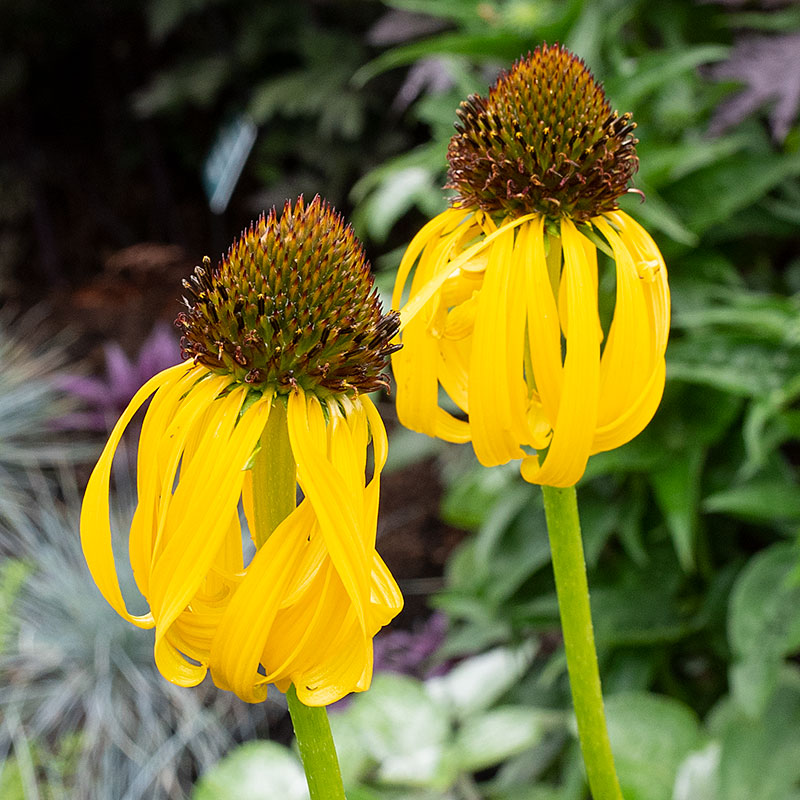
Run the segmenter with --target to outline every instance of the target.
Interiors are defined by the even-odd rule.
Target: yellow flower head
[[[486,97],[474,96],[463,104],[448,152],[450,187],[459,192],[451,207],[422,228],[402,258],[392,304],[399,308],[412,268],[416,268],[401,319],[403,349],[392,356],[399,419],[406,427],[454,442],[472,441],[478,460],[487,467],[522,458],[522,475],[530,482],[566,488],[580,480],[590,454],[618,447],[636,436],[652,418],[663,394],[670,304],[666,270],[662,256],[649,234],[616,204],[638,166],[630,116],[613,113],[600,86],[582,62],[563,47],[543,45],[499,78]],[[614,260],[616,297],[613,319],[604,327],[598,309],[598,247]],[[440,387],[463,415],[440,407]]]
[[[118,613],[138,627],[155,628],[154,660],[164,677],[182,686],[198,685],[209,669],[216,684],[253,703],[264,699],[269,682],[284,690],[293,682],[302,703],[321,706],[368,687],[372,676],[372,637],[400,611],[403,597],[375,548],[380,473],[387,455],[386,433],[379,415],[366,393],[386,384],[382,371],[398,326],[397,313],[382,314],[363,249],[338,214],[318,197],[309,204],[286,205],[280,220],[275,210],[244,232],[215,270],[207,259],[185,285],[187,310],[178,317],[185,362],[156,375],[140,389],[114,429],[87,486],[81,517],[81,537],[87,563],[101,592]],[[129,613],[116,574],[109,521],[109,478],[114,454],[126,426],[151,394],[140,437],[137,468],[138,503],[129,535],[129,556],[136,582],[150,609],[142,615]],[[240,519],[240,500],[257,550],[246,565]],[[289,464],[288,479],[270,470],[280,458]],[[371,440],[375,457],[367,480],[367,450]],[[297,485],[304,498],[295,506]]]

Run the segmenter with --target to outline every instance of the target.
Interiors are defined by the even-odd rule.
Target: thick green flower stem
[[[259,548],[284,518],[289,515],[296,505],[296,466],[289,441],[285,400],[277,397],[273,402],[266,427],[261,437],[253,466],[253,497],[256,529],[254,539]],[[337,756],[325,707],[308,707],[298,699],[295,688],[292,684],[286,694],[289,709],[308,785],[311,800],[346,800]]]
[[[306,776],[311,800],[344,800],[345,796],[338,760],[325,707],[310,707],[305,705],[298,699],[294,685],[291,685],[286,695],[297,741]]]
[[[570,683],[580,742],[590,789],[594,800],[623,800],[615,769],[607,731],[590,608],[588,587],[575,488],[543,487],[544,505],[548,529]]]

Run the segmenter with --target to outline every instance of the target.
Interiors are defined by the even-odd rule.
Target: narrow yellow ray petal
[[[447,315],[443,336],[448,339],[462,339],[471,335],[474,328],[475,317],[477,312],[479,294],[476,287],[470,296],[458,305],[453,308]]]
[[[435,436],[435,418],[438,405],[438,379],[437,375],[438,343],[427,331],[425,321],[418,317],[409,324],[403,334],[403,349],[392,355],[392,366],[397,386],[396,408],[399,419],[403,425],[413,430]]]
[[[464,266],[471,261],[495,240],[498,236],[506,234],[509,230],[522,224],[531,219],[535,218],[536,214],[528,214],[506,223],[493,233],[486,236],[475,244],[469,247],[444,265],[439,272],[412,296],[409,301],[401,310],[401,331],[410,322],[456,270]]]
[[[666,266],[660,251],[650,235],[641,225],[628,215],[621,211],[606,215],[614,221],[620,230],[620,238],[638,255],[637,268],[641,274],[648,301],[648,308],[652,309],[652,325],[655,332],[655,347],[658,352],[664,352],[668,338],[670,321],[670,296]]]
[[[255,542],[254,538],[255,524],[255,511],[253,493],[253,478],[252,469],[246,471],[242,488],[242,503],[243,509],[247,522],[251,540]]]
[[[351,615],[344,618],[341,625],[337,628],[337,634],[322,651],[316,664],[293,677],[299,697],[305,704],[313,706],[329,705],[353,690],[363,691],[368,688],[372,674],[373,652],[371,635],[363,634]]]
[[[564,370],[564,381],[561,400],[550,446],[543,464],[539,464],[536,458],[526,458],[522,465],[522,476],[528,481],[558,487],[567,487],[575,484],[583,474],[589,455],[596,426],[599,386],[600,343],[597,336],[597,299],[588,261],[581,240],[581,235],[570,220],[562,219],[561,230],[564,253],[564,275],[567,285],[570,322]]]
[[[323,649],[323,641],[334,635],[336,618],[329,616],[334,605],[342,609],[337,616],[341,618],[346,612],[347,596],[329,559],[326,559],[323,567],[314,576],[313,585],[306,583],[307,597],[301,598],[295,593],[296,601],[290,609],[282,606],[273,626],[262,659],[265,669],[264,682],[271,683],[287,676],[291,677],[307,663],[309,654],[315,662]],[[339,596],[337,604],[331,596],[332,582],[338,582]],[[324,616],[324,624],[319,626]]]
[[[207,448],[195,456],[206,464],[206,472],[190,480],[181,479],[174,499],[184,493],[187,499],[180,515],[168,520],[169,534],[167,543],[153,568],[151,583],[151,607],[157,622],[157,639],[187,605],[210,568],[224,538],[231,515],[237,508],[244,476],[243,470],[264,428],[270,407],[268,398],[261,398],[250,406],[238,421],[232,434],[214,437]],[[236,391],[218,401],[227,406],[227,415],[236,418],[247,390],[243,389],[241,394]]]
[[[306,398],[301,392],[289,394],[288,413],[289,438],[298,466],[298,480],[306,497],[313,506],[328,551],[354,606],[362,628],[365,624],[365,609],[369,595],[367,557],[355,513],[344,492],[341,475],[326,457],[324,445],[314,438],[312,431],[314,418],[323,416],[316,397]]]
[[[527,306],[525,295],[526,283],[524,262],[527,257],[527,238],[525,234],[527,225],[518,230],[511,257],[511,267],[508,277],[506,320],[506,345],[505,376],[497,375],[501,385],[505,384],[509,402],[512,435],[518,444],[528,445],[532,443],[527,421],[528,393],[524,372]]]
[[[561,333],[556,302],[549,278],[544,247],[544,219],[539,218],[520,232],[528,239],[522,252],[527,255],[523,262],[525,273],[525,293],[528,309],[528,336],[535,383],[542,407],[551,425],[555,424],[561,399],[563,376]]]
[[[314,524],[314,513],[310,503],[304,502],[282,521],[254,556],[241,583],[226,608],[212,644],[209,664],[215,684],[221,688],[233,691],[246,702],[259,702],[266,697],[266,685],[258,672],[261,655],[270,636],[272,625],[286,591],[293,581],[308,547],[307,537]]]
[[[168,432],[181,406],[183,397],[194,388],[199,389],[203,382],[195,386],[201,376],[208,374],[203,366],[187,369],[180,379],[164,385],[155,393],[144,419],[139,439],[137,458],[137,504],[131,525],[128,544],[130,562],[137,586],[146,598],[149,593],[149,575],[160,504],[165,501],[159,492],[159,476],[169,470],[160,454],[169,447],[174,447],[180,456],[180,446]],[[175,480],[173,467],[171,480]]]
[[[154,648],[154,659],[159,672],[172,683],[184,687],[193,687],[202,682],[207,672],[207,667],[201,664],[195,665],[188,661],[184,655],[164,638],[156,640]]]
[[[139,504],[131,526],[129,550],[133,569],[139,583],[148,590],[144,593],[149,596],[149,583],[153,560],[161,544],[161,539],[172,497],[172,491],[177,471],[187,440],[193,429],[204,416],[214,397],[225,388],[227,380],[215,376],[191,387],[185,395],[173,392],[163,405],[171,411],[170,416],[161,418],[168,424],[166,428],[143,431],[140,444],[145,443],[156,450],[155,458],[142,464],[142,469],[147,469],[146,464],[160,463],[160,470],[151,470],[154,480],[148,481],[143,494],[139,495]]]
[[[644,429],[653,417],[662,399],[665,382],[665,362],[662,356],[655,366],[646,385],[639,396],[624,413],[607,425],[597,429],[592,447],[592,453],[613,449],[626,443],[632,439]]]
[[[117,576],[111,540],[109,497],[110,475],[114,454],[125,429],[135,414],[148,397],[162,386],[181,378],[191,365],[184,363],[163,371],[148,381],[135,395],[114,428],[90,477],[84,497],[80,519],[81,543],[88,566],[94,580],[107,602],[125,619],[137,626],[147,628],[153,626],[153,619],[150,613],[138,616],[129,614],[121,593]]]
[[[402,298],[404,288],[411,270],[420,254],[429,243],[439,237],[443,229],[455,221],[459,222],[467,217],[467,213],[454,209],[448,209],[424,225],[422,229],[415,235],[405,252],[399,266],[392,298],[392,308],[398,309]]]
[[[512,266],[514,235],[510,225],[505,225],[496,232],[491,248],[478,303],[469,370],[469,395],[470,423],[473,444],[477,458],[485,466],[500,464],[525,456],[512,434],[512,408],[509,383],[510,363],[507,321],[509,276]],[[522,358],[515,368],[522,370]]]
[[[469,367],[472,344],[472,336],[457,340],[445,339],[441,340],[439,347],[440,358],[438,367],[439,379],[443,388],[456,405],[465,413],[469,413]]]
[[[601,361],[601,378],[598,426],[606,425],[625,412],[647,382],[653,365],[655,355],[652,351],[652,337],[640,279],[634,266],[631,254],[605,220],[598,219],[596,225],[612,247],[616,264],[616,280],[617,286],[614,316]]]
[[[373,551],[373,558],[370,607],[370,615],[373,627],[379,628],[386,625],[402,610],[404,603],[402,594],[394,578],[378,553]]]

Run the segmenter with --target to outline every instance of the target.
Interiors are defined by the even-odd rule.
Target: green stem
[[[590,789],[594,800],[623,800],[615,769],[606,726],[598,665],[591,617],[588,586],[575,489],[542,486],[543,495],[571,689],[579,736]]]
[[[253,466],[253,499],[255,518],[254,542],[260,548],[277,527],[296,507],[296,467],[289,440],[285,401],[277,397],[273,402],[266,427],[261,437]],[[287,691],[287,701],[308,785],[311,800],[346,800],[336,752],[325,707],[308,707],[297,698],[296,688],[292,684]]]
[[[545,239],[547,249],[546,256],[546,261],[549,277],[555,300],[558,303],[561,271],[561,256],[562,252],[561,241],[559,237],[548,235]]]
[[[259,549],[277,527],[296,507],[296,468],[289,440],[286,405],[282,398],[276,397],[273,401],[267,423],[260,439],[253,466],[253,499],[255,518],[255,529],[254,541]]]
[[[305,705],[298,699],[294,685],[290,685],[286,695],[289,709],[301,757],[304,767],[311,800],[345,800],[345,795],[338,760],[325,707],[310,707]]]

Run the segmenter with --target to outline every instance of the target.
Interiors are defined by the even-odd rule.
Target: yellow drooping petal
[[[410,299],[401,310],[401,331],[407,325],[442,287],[447,279],[459,269],[473,267],[483,270],[485,261],[475,259],[499,236],[536,217],[536,214],[527,214],[506,223],[451,258],[448,250],[443,251],[447,256],[439,261],[433,275],[425,280],[415,292],[413,285]],[[401,282],[405,283],[405,274],[399,273],[392,303],[398,302],[402,294],[402,288],[397,288]],[[471,212],[460,211],[459,214],[465,219],[470,216]],[[451,209],[443,214],[453,213],[456,209]],[[483,220],[491,220],[487,216]],[[458,238],[464,238],[461,233]]]
[[[162,401],[158,392],[154,399],[162,402],[152,404],[145,418],[139,442],[138,463],[138,504],[132,521],[129,542],[131,564],[137,584],[144,595],[149,597],[149,582],[154,559],[163,531],[179,464],[183,456],[187,440],[206,413],[211,402],[228,385],[224,378],[209,375],[207,371],[200,367],[202,380],[198,380],[198,372],[193,370],[171,388]]]
[[[635,437],[649,422],[658,407],[663,393],[665,378],[664,356],[669,328],[669,293],[666,270],[659,249],[642,227],[622,212],[607,215],[618,229],[619,234],[603,218],[593,221],[612,247],[617,265],[618,296],[614,322],[604,354],[601,393],[601,413],[593,447],[594,452],[615,448]]]
[[[351,495],[336,466],[329,461],[325,439],[313,434],[316,426],[325,425],[319,401],[314,397],[306,397],[300,391],[289,395],[288,412],[289,439],[298,465],[298,481],[306,497],[313,507],[328,551],[354,607],[362,628],[366,628],[366,608],[369,597],[369,582],[367,554]]]
[[[438,359],[437,339],[431,335],[429,328],[431,321],[439,312],[439,301],[434,291],[420,308],[421,312],[410,321],[402,336],[403,349],[393,355],[393,366],[398,387],[397,406],[398,417],[406,427],[433,436],[438,435],[439,429],[438,383],[436,367]],[[459,226],[464,220],[464,215],[456,216],[449,214],[442,224],[449,223],[448,231],[440,241],[434,238],[426,242],[422,250],[412,284],[412,296],[416,296],[426,284],[438,275],[443,276],[443,283],[450,271],[445,265],[461,234]],[[409,252],[416,253],[418,240],[422,238],[422,231],[414,240]],[[405,280],[402,270],[397,282],[398,288]],[[409,361],[408,353],[413,353],[413,361]],[[450,229],[455,222],[455,229]]]
[[[380,475],[387,457],[387,440],[381,417],[367,396],[329,401],[327,418],[316,399],[298,392],[289,396],[287,424],[305,498],[265,541],[240,579],[217,625],[209,659],[212,676],[221,688],[232,690],[245,700],[253,703],[265,698],[267,684],[273,682],[280,688],[294,682],[301,700],[308,705],[325,705],[369,684],[372,668],[372,636],[402,609],[401,593],[374,549]],[[373,441],[374,463],[371,479],[365,484],[365,452],[369,439]],[[320,498],[336,494],[334,508],[318,511]]]
[[[447,338],[442,339],[439,343],[439,358],[437,371],[438,377],[442,387],[455,404],[465,413],[469,413],[469,371],[470,355],[472,348],[472,336],[455,340]]]
[[[648,322],[648,316],[641,284],[630,253],[608,223],[600,218],[596,225],[611,245],[616,265],[616,301],[613,319],[601,362],[601,388],[598,426],[607,425],[626,411],[639,395],[647,381],[655,361],[651,343],[653,338]]]
[[[509,359],[517,350],[508,340],[509,287],[514,239],[514,232],[506,226],[492,235],[497,238],[492,244],[479,298],[474,329],[469,370],[469,402],[472,439],[477,458],[485,466],[501,464],[524,455],[513,435],[512,409],[526,394],[521,378],[523,366],[521,357],[514,365]]]
[[[152,570],[149,600],[157,624],[156,639],[160,636],[190,601],[210,568],[222,544],[233,512],[237,507],[244,478],[243,470],[255,447],[265,426],[270,407],[270,397],[264,397],[256,401],[239,417],[248,390],[244,386],[213,402],[218,408],[217,424],[206,428],[191,461],[183,469],[167,514],[163,547]]]
[[[163,371],[151,379],[138,391],[114,428],[88,482],[81,511],[80,524],[82,548],[93,578],[104,597],[120,616],[137,626],[145,628],[153,627],[154,622],[151,614],[131,615],[128,611],[119,586],[112,547],[109,500],[110,473],[115,451],[125,429],[137,411],[150,395],[160,388],[180,380],[191,367],[187,362]]]
[[[590,452],[597,422],[600,362],[600,343],[597,336],[598,322],[596,283],[591,274],[581,235],[570,220],[564,219],[560,222],[564,254],[564,274],[570,323],[564,362],[562,391],[551,443],[543,463],[536,457],[527,457],[522,464],[522,474],[527,481],[558,487],[567,487],[575,484],[584,472]],[[537,354],[533,351],[534,371]]]
[[[527,302],[529,347],[533,370],[533,377],[541,405],[552,427],[557,419],[563,384],[561,330],[557,305],[548,272],[544,246],[544,220],[539,218],[521,231],[520,236],[524,237],[522,249],[523,258],[522,263],[525,274],[525,294]]]
[[[211,650],[209,665],[216,685],[223,689],[232,691],[247,702],[259,702],[266,697],[267,686],[258,669],[265,646],[269,639],[273,623],[287,590],[296,578],[297,571],[310,546],[308,538],[314,523],[314,513],[311,504],[306,501],[281,522],[254,556],[241,583],[232,597],[221,619]]]

